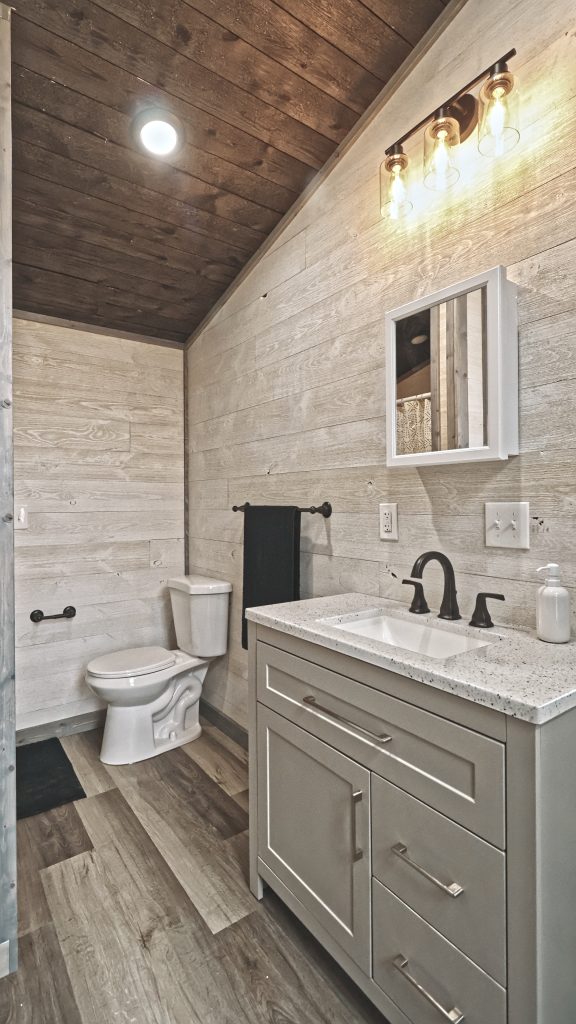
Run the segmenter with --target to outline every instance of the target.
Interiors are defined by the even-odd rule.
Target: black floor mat
[[[26,818],[85,797],[85,793],[61,744],[57,737],[25,746],[18,747],[16,753],[17,819]]]

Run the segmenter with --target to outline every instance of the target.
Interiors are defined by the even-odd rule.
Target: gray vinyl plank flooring
[[[0,981],[0,1024],[190,1024],[384,1024],[381,1016],[273,893],[268,891],[262,904],[253,899],[246,884],[248,849],[244,752],[212,727],[200,749],[172,751],[136,765],[105,769],[98,760],[99,733],[90,734],[67,750],[88,794],[88,798],[19,823],[19,879],[21,912],[20,971]]]

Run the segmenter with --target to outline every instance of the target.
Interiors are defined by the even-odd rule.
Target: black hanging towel
[[[300,509],[295,506],[256,506],[246,505],[244,513],[243,608],[242,613],[242,645],[244,649],[248,648],[246,608],[296,600],[300,598]]]

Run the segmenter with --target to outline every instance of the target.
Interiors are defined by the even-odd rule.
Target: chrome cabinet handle
[[[303,696],[303,703],[332,718],[341,723],[379,743],[388,743],[392,741],[392,737],[386,734],[378,735],[363,727],[353,722],[336,712],[317,702],[316,698],[312,695]],[[362,740],[363,736],[358,737]]]
[[[363,791],[352,791],[352,814],[351,818],[352,824],[352,838],[353,862],[356,862],[362,859],[364,855],[364,851],[360,848],[357,847],[357,831],[356,810],[357,804],[361,802],[363,798]]]
[[[391,851],[403,861],[428,880],[434,885],[450,896],[454,898],[458,897],[465,889],[457,882],[445,884],[409,857],[407,848],[404,844],[398,843],[391,848]]]
[[[393,959],[393,965],[420,994],[437,1010],[444,1020],[448,1021],[452,1024],[461,1024],[465,1019],[464,1014],[456,1007],[450,1010],[446,1010],[417,980],[408,970],[409,962],[401,953]]]

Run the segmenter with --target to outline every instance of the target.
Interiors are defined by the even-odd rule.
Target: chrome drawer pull
[[[440,1013],[444,1020],[451,1022],[451,1024],[461,1024],[465,1019],[464,1014],[456,1007],[450,1010],[446,1010],[417,980],[408,970],[409,961],[401,954],[394,958],[393,965],[420,994]]]
[[[364,855],[364,851],[360,848],[357,847],[357,833],[356,810],[357,804],[363,800],[363,791],[352,791],[352,838],[353,862],[356,862],[362,859]]]
[[[398,843],[391,848],[391,851],[405,863],[412,867],[416,871],[448,895],[454,898],[458,897],[465,889],[457,882],[445,884],[409,857],[407,848],[404,844]]]
[[[392,737],[386,734],[378,735],[363,727],[347,719],[336,712],[318,703],[316,699],[313,695],[303,696],[303,703],[347,726],[354,730],[363,734],[372,740],[381,743],[391,743]],[[362,735],[358,738],[362,739]]]

